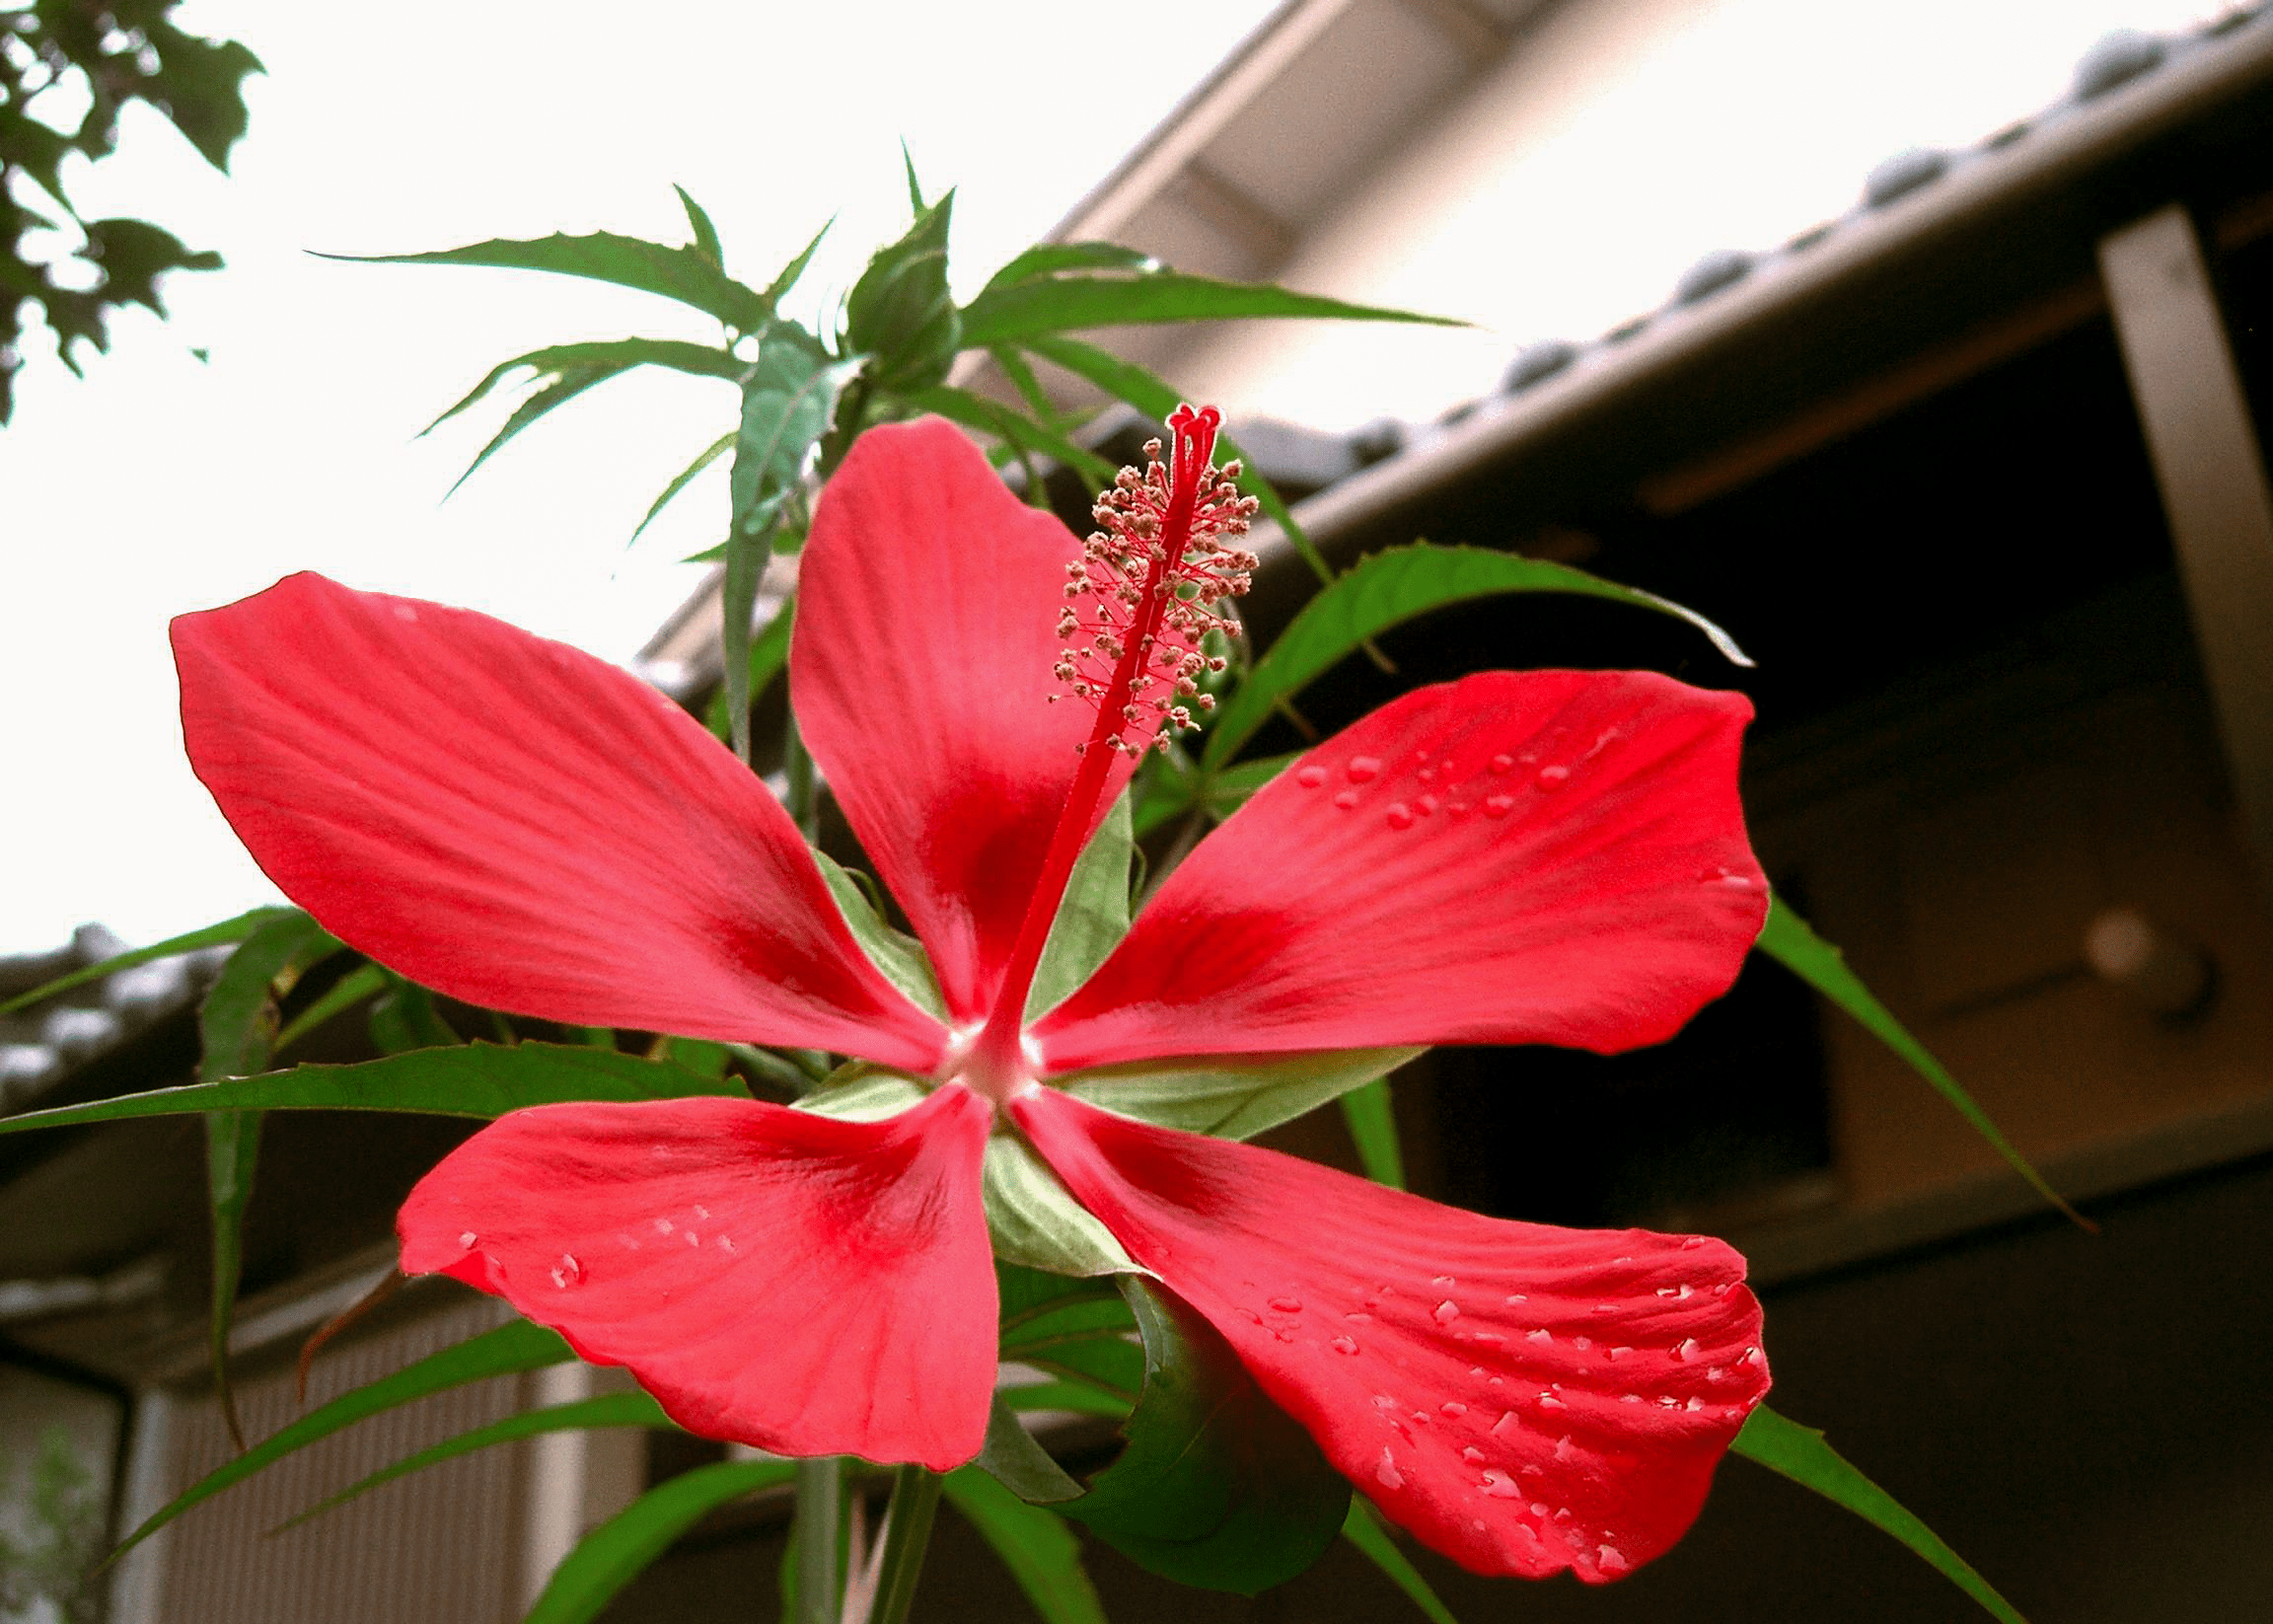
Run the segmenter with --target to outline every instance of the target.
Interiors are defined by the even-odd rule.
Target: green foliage
[[[1061,1516],[1043,1507],[1029,1504],[987,1473],[968,1466],[948,1475],[943,1486],[946,1500],[973,1525],[1002,1562],[1045,1624],[1106,1624],[1101,1601],[1082,1564],[1079,1543]]]
[[[1340,1098],[1342,1113],[1368,1178],[1395,1190],[1406,1188],[1400,1139],[1394,1115],[1390,1084],[1384,1076],[1344,1094]]]
[[[75,154],[97,162],[113,155],[122,111],[138,102],[168,118],[213,167],[226,171],[231,150],[249,124],[241,84],[261,65],[244,44],[186,34],[171,20],[176,0],[139,0],[113,7],[47,3],[0,11],[0,424],[10,419],[26,308],[38,306],[68,367],[81,370],[75,346],[109,349],[108,315],[131,303],[165,315],[158,284],[169,271],[219,269],[222,258],[210,251],[191,251],[163,226],[141,219],[85,219],[78,214],[62,179],[65,160]],[[83,242],[57,259],[34,261],[26,249],[29,234],[75,225]],[[86,106],[69,124],[63,111],[83,91]],[[24,200],[34,185],[43,195],[38,204]]]
[[[526,269],[601,281],[661,296],[713,317],[733,332],[756,332],[768,325],[773,313],[767,296],[725,275],[715,253],[698,246],[670,247],[615,233],[601,232],[580,236],[557,234],[534,240],[488,240],[452,249],[383,256],[326,256],[333,258],[372,263],[413,263]]]
[[[530,1043],[507,1046],[477,1043],[449,1048],[421,1048],[361,1064],[308,1066],[253,1077],[164,1089],[0,1118],[0,1134],[153,1116],[281,1109],[358,1110],[441,1114],[486,1119],[531,1105],[581,1100],[627,1101],[706,1095],[748,1096],[736,1077],[708,1077],[667,1063],[584,1047]]]
[[[1168,1128],[1242,1141],[1338,1098],[1346,1100],[1377,1087],[1385,1074],[1425,1052],[1421,1046],[1247,1056],[1203,1056],[1165,1061],[1133,1062],[1066,1075],[1056,1080],[1065,1091],[1101,1108]]]
[[[1775,898],[1755,946],[1777,960],[1857,1020],[1925,1078],[2040,1196],[2083,1228],[2095,1229],[2030,1164],[1955,1078],[1919,1043],[1846,964],[1842,951],[1823,939],[1780,898]]]
[[[1131,918],[1130,876],[1134,848],[1131,796],[1124,792],[1107,811],[1076,861],[1044,947],[1023,1012],[1028,1022],[1037,1018],[1082,985],[1128,932]]]
[[[1937,1569],[2004,1624],[2025,1624],[2023,1617],[1933,1531],[1836,1452],[1820,1432],[1800,1426],[1761,1405],[1749,1417],[1731,1446],[1732,1450],[1811,1489],[1893,1536]]]
[[[1433,1624],[1458,1624],[1452,1614],[1396,1543],[1377,1512],[1363,1496],[1354,1494],[1343,1530],[1344,1537],[1399,1587]]]
[[[901,240],[878,251],[852,288],[846,303],[845,346],[848,352],[876,357],[870,384],[879,391],[922,390],[943,382],[963,341],[963,319],[952,302],[947,275],[947,249],[953,201],[951,190],[934,205],[919,208],[912,228]]]
[[[21,1533],[0,1532],[0,1618],[53,1618],[60,1624],[100,1624],[106,1586],[92,1571],[101,1555],[107,1511],[98,1483],[68,1429],[53,1425],[42,1432],[35,1454],[22,1464],[20,1492],[17,1461],[0,1452],[0,1504],[15,1508]]]
[[[642,1496],[623,1512],[588,1534],[558,1567],[523,1624],[581,1624],[593,1618],[678,1537],[711,1511],[734,1500],[789,1481],[796,1470],[793,1461],[721,1461],[671,1478]]]
[[[1740,665],[1751,663],[1728,635],[1703,617],[1659,597],[1613,583],[1570,566],[1486,550],[1416,543],[1369,555],[1313,597],[1214,712],[1201,756],[1205,768],[1221,767],[1267,718],[1275,704],[1294,694],[1373,636],[1433,609],[1486,596],[1519,592],[1575,593],[1633,605],[1679,618],[1702,629],[1725,657]]]
[[[1229,283],[1164,268],[1137,270],[1140,259],[1119,266],[1060,264],[1048,270],[1029,270],[1013,281],[993,281],[963,311],[963,342],[973,347],[1019,342],[1065,332],[1122,325],[1147,325],[1246,318],[1309,318],[1466,326],[1458,321],[1304,294],[1268,284]]]
[[[1345,1523],[1351,1487],[1325,1460],[1305,1431],[1264,1397],[1226,1343],[1190,1308],[1136,1277],[1123,1277],[1123,1289],[1144,1336],[1144,1391],[1126,1428],[1127,1447],[1082,1497],[1059,1506],[1141,1566],[1179,1584],[1251,1595],[1302,1573],[1317,1560]]]
[[[301,914],[297,909],[277,906],[253,909],[233,918],[73,971],[0,1003],[0,1015],[8,1014],[78,987],[144,963],[177,956],[208,947],[240,943],[270,922]]]
[[[363,1420],[420,1398],[493,1376],[518,1373],[567,1362],[574,1357],[558,1334],[522,1321],[515,1321],[425,1358],[393,1374],[350,1391],[305,1415],[195,1483],[134,1530],[111,1555],[112,1561],[187,1511],[304,1447]]]
[[[481,1449],[560,1431],[579,1431],[615,1427],[673,1429],[675,1425],[652,1397],[642,1391],[614,1394],[522,1412],[448,1439],[395,1462],[333,1494],[270,1531],[277,1532],[307,1522],[386,1483]]]

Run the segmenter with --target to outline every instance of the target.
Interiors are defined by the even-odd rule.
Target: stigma
[[[1237,636],[1239,622],[1222,606],[1249,590],[1256,554],[1225,540],[1245,535],[1259,503],[1236,488],[1241,467],[1235,461],[1218,468],[1211,461],[1220,413],[1183,404],[1166,421],[1173,441],[1165,464],[1159,439],[1145,443],[1145,468],[1124,468],[1091,510],[1096,528],[1082,545],[1082,556],[1070,563],[1057,631],[1063,645],[1055,668],[1062,694],[1098,706],[1100,725],[1078,752],[1102,745],[1134,758],[1177,732],[1198,727],[1193,711],[1212,708],[1213,698],[1200,689],[1201,677],[1223,670],[1226,660],[1203,646],[1209,631]]]

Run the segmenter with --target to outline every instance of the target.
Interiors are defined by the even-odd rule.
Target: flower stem
[[[797,1624],[839,1624],[841,1604],[839,1590],[839,1521],[843,1483],[843,1460],[837,1456],[799,1460],[795,1480],[794,1537],[797,1543]]]
[[[889,1509],[876,1596],[867,1624],[905,1624],[919,1577],[943,1485],[943,1477],[912,1463],[897,1468]]]

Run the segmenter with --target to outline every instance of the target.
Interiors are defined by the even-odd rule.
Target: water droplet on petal
[[[1561,788],[1570,777],[1570,768],[1563,766],[1551,765],[1540,769],[1535,780],[1537,788],[1543,792],[1553,792]]]
[[[1487,1531],[1488,1525],[1484,1519],[1472,1519],[1471,1526],[1473,1530],[1480,1533]]]
[[[1460,798],[1454,798],[1447,803],[1447,811],[1450,816],[1459,817],[1464,815],[1471,810],[1470,803]]]
[[[1296,1313],[1301,1311],[1303,1304],[1299,1298],[1289,1295],[1280,1295],[1269,1298],[1269,1306],[1275,1310],[1284,1313]]]
[[[1463,1448],[1461,1457],[1471,1462],[1482,1462],[1488,1458],[1485,1452],[1475,1446],[1471,1445]]]
[[[1555,1447],[1553,1458],[1559,1462],[1568,1462],[1575,1454],[1571,1435],[1566,1435],[1560,1438]]]
[[[1328,775],[1326,769],[1322,765],[1310,764],[1299,769],[1296,775],[1296,781],[1304,788],[1316,788],[1324,784]]]
[[[721,1235],[716,1238],[716,1245],[722,1250],[730,1254],[735,1252],[736,1248],[730,1236]]]
[[[1593,1346],[1592,1338],[1580,1335],[1573,1338],[1573,1344],[1576,1349],[1582,1352],[1590,1350]]]
[[[1374,1408],[1381,1411],[1396,1409],[1398,1401],[1389,1394],[1372,1394],[1371,1402]]]
[[[1433,1311],[1433,1317],[1439,1324],[1448,1324],[1459,1317],[1460,1311],[1456,1303],[1448,1299],[1439,1302]]]
[[[700,1243],[698,1232],[692,1230],[684,1231],[687,1243],[691,1246],[698,1247]]]
[[[652,1220],[654,1229],[657,1233],[667,1235],[674,1232],[675,1226],[671,1220],[667,1218],[658,1217]]]
[[[1514,1411],[1504,1411],[1490,1430],[1490,1437],[1502,1438],[1518,1429],[1520,1423]]]
[[[1333,799],[1333,805],[1338,809],[1347,811],[1356,807],[1358,802],[1358,796],[1355,790],[1342,790]]]
[[[1417,775],[1422,782],[1430,783],[1435,781],[1437,775],[1436,770],[1431,766],[1424,766],[1420,768]],[[1425,751],[1422,755],[1422,759],[1427,760]]]
[[[1414,821],[1414,815],[1410,807],[1401,801],[1391,803],[1386,809],[1385,818],[1389,827],[1394,830],[1402,830],[1410,827]]]
[[[1536,1517],[1545,1518],[1550,1514],[1552,1509],[1543,1502],[1532,1502],[1529,1507],[1531,1514]]]
[[[1487,817],[1495,819],[1503,818],[1514,806],[1514,797],[1504,794],[1496,794],[1487,798],[1483,805]]]
[[[1510,1293],[1503,1297],[1503,1302],[1510,1304],[1521,1303],[1527,1301],[1527,1296],[1522,1293]]]
[[[1329,1346],[1337,1353],[1348,1356],[1354,1356],[1359,1353],[1358,1345],[1347,1335],[1331,1339]]]
[[[1701,1248],[1709,1244],[1709,1238],[1702,1235],[1688,1235],[1681,1240],[1681,1248],[1685,1250],[1692,1250]]]
[[[1381,764],[1378,759],[1368,756],[1356,756],[1347,764],[1346,773],[1351,782],[1359,783],[1371,781],[1379,775]]]
[[[1686,1362],[1700,1351],[1700,1344],[1694,1338],[1686,1338],[1669,1350],[1674,1360]]]
[[[1514,764],[1512,757],[1505,754],[1497,754],[1491,760],[1489,766],[1492,774],[1504,775],[1511,771]]]
[[[1505,1472],[1496,1468],[1483,1471],[1481,1487],[1486,1494],[1494,1498],[1510,1500],[1518,1498],[1519,1490]]]
[[[1369,1323],[1372,1317],[1369,1313],[1353,1311],[1343,1315],[1347,1321],[1357,1323]]]
[[[1464,1403],[1454,1400],[1446,1400],[1440,1406],[1440,1412],[1449,1417],[1457,1417],[1463,1415],[1467,1412],[1467,1407]]]
[[[475,1231],[469,1230],[462,1232],[459,1238],[461,1247],[470,1250],[476,1246],[478,1237]]]
[[[1596,1565],[1602,1573],[1622,1573],[1629,1570],[1630,1564],[1620,1551],[1607,1543],[1597,1546]]]
[[[1693,1293],[1693,1289],[1685,1283],[1674,1287],[1660,1288],[1656,1290],[1656,1294],[1663,1298],[1688,1299]]]
[[[1542,1328],[1527,1333],[1525,1340],[1530,1343],[1546,1346],[1552,1345],[1553,1338],[1546,1329]]]
[[[1565,1402],[1550,1392],[1543,1392],[1539,1395],[1538,1402],[1542,1409],[1551,1410],[1561,1410],[1567,1408]]]
[[[1404,1480],[1389,1449],[1385,1444],[1375,1471],[1376,1480],[1384,1487],[1393,1490],[1403,1488]]]
[[[1449,1288],[1456,1285],[1456,1279],[1448,1275],[1439,1275],[1431,1278],[1431,1284],[1436,1287],[1443,1288]]]
[[[583,1268],[573,1255],[562,1253],[557,1266],[550,1268],[550,1274],[555,1288],[564,1290],[573,1285],[580,1283],[583,1277]]]
[[[1618,1360],[1632,1352],[1632,1348],[1627,1346],[1614,1346],[1606,1349],[1606,1358],[1612,1361]]]
[[[1437,809],[1440,803],[1434,795],[1425,793],[1419,797],[1415,804],[1416,812],[1423,817],[1432,815]]]
[[[696,1204],[692,1208],[693,1215],[698,1220],[706,1220],[711,1215],[707,1208],[699,1204]]]

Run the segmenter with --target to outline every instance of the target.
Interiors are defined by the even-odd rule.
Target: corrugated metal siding
[[[268,1539],[267,1530],[354,1481],[420,1448],[520,1409],[520,1377],[499,1377],[398,1408],[304,1449],[190,1513],[173,1527],[164,1554],[157,1616],[168,1624],[499,1624],[519,1617],[516,1550],[521,1450],[511,1445],[479,1451],[384,1486],[301,1527]],[[309,1403],[319,1403],[501,1322],[498,1306],[477,1301],[325,1354],[313,1375]],[[183,1488],[229,1459],[230,1445],[213,1399],[183,1400],[171,1440],[174,1485]],[[249,1438],[263,1438],[300,1415],[288,1370],[240,1388],[239,1403]]]

